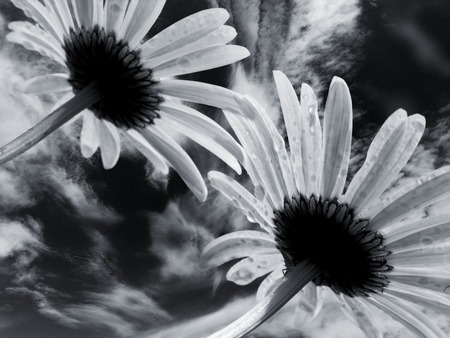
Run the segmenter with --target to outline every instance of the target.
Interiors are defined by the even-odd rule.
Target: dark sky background
[[[249,306],[260,279],[243,288],[226,281],[223,276],[228,266],[214,271],[202,271],[198,268],[199,252],[212,239],[229,231],[252,227],[238,211],[216,192],[210,189],[208,200],[201,205],[189,191],[175,172],[171,171],[168,178],[156,176],[150,163],[126,145],[116,167],[107,171],[102,169],[99,154],[88,160],[81,156],[78,143],[80,124],[76,122],[55,133],[39,146],[0,169],[0,336],[5,338],[136,337],[163,337],[202,336],[231,321]],[[257,0],[246,1],[168,0],[162,15],[148,34],[153,35],[181,18],[209,6],[219,6],[228,9],[232,16],[229,23],[239,31],[236,43],[247,47],[253,55],[239,65],[193,75],[189,78],[231,87],[238,91],[253,95],[265,105],[275,120],[280,116],[271,75],[272,69],[283,70],[297,88],[304,82],[309,82],[323,101],[333,75],[343,77],[350,87],[355,111],[352,175],[364,159],[365,151],[380,125],[396,109],[402,107],[410,114],[421,113],[427,118],[427,127],[423,141],[403,173],[412,177],[449,162],[450,64],[450,5],[449,1],[391,0],[380,1],[316,0],[299,1]],[[21,96],[15,88],[23,79],[57,68],[48,59],[5,41],[8,22],[25,19],[23,14],[7,1],[0,1],[0,84],[1,108],[0,144],[6,143],[50,111],[57,97],[49,95],[33,98]],[[361,333],[337,311],[337,306],[329,305],[315,322],[298,327],[283,313],[256,331],[251,337],[338,337],[344,331],[346,337],[360,337]],[[188,142],[183,143],[203,174],[214,169],[231,174],[230,169],[200,147]],[[386,337],[408,337],[408,333],[398,325],[379,314],[389,333]],[[226,126],[220,111],[201,106],[203,112]]]

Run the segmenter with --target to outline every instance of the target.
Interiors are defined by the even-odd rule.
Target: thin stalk
[[[47,116],[37,124],[6,145],[0,148],[0,165],[5,163],[13,159],[31,148],[82,111],[101,99],[97,84],[94,82],[81,91],[70,100],[54,111]]]
[[[279,285],[272,290],[268,295],[244,315],[235,321],[219,331],[209,336],[208,338],[236,338],[241,337],[253,330],[263,323],[280,309],[307,284],[318,275],[319,269],[314,265],[308,262],[302,264],[298,264],[288,272]]]

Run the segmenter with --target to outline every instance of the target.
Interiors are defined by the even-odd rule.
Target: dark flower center
[[[113,32],[106,33],[104,29],[97,26],[90,30],[80,29],[71,31],[69,36],[65,38],[64,49],[66,53],[67,65],[70,72],[69,80],[75,94],[79,92],[95,81],[98,86],[102,99],[90,107],[98,118],[105,119],[113,123],[118,127],[126,129],[134,127],[143,127],[154,122],[154,118],[159,118],[158,109],[159,104],[162,100],[155,87],[156,82],[152,77],[152,70],[144,67],[141,62],[139,51],[131,50],[126,42],[122,40],[117,40]]]
[[[387,264],[387,257],[390,253],[384,248],[382,235],[375,231],[370,230],[369,221],[362,219],[355,219],[353,210],[346,204],[342,204],[335,199],[322,201],[314,196],[308,198],[302,195],[298,195],[289,200],[286,199],[282,210],[275,211],[274,221],[276,226],[276,239],[278,247],[284,256],[288,274],[290,268],[302,261],[307,260],[317,265],[321,272],[314,280],[315,284],[329,286],[335,293],[342,293],[350,297],[359,296],[367,296],[371,293],[382,292],[384,288],[389,282],[385,273],[393,268]]]

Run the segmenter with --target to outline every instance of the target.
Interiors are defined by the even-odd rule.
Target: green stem
[[[305,262],[297,265],[288,272],[279,285],[272,290],[268,295],[249,311],[235,321],[219,331],[209,336],[208,338],[236,338],[241,337],[250,332],[256,328],[268,319],[280,309],[307,284],[318,275],[319,271],[316,266],[308,262]]]
[[[82,111],[101,99],[97,84],[93,82],[76,95],[70,100],[54,111],[47,116],[37,124],[6,145],[0,148],[0,165],[5,163],[13,159],[34,146]]]

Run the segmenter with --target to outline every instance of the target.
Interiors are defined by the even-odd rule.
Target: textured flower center
[[[383,238],[380,233],[370,230],[368,220],[354,218],[354,211],[346,204],[341,203],[335,199],[322,201],[314,196],[308,198],[302,195],[298,195],[289,200],[285,200],[284,208],[275,212],[274,220],[277,228],[276,240],[279,248],[285,258],[287,270],[302,261],[307,260],[317,265],[321,272],[314,280],[315,284],[329,286],[335,293],[342,293],[350,297],[359,296],[367,296],[371,293],[382,292],[389,281],[384,273],[392,269],[387,263],[388,252],[383,245]]]
[[[158,110],[159,104],[162,100],[155,87],[156,82],[152,77],[152,70],[142,66],[139,51],[131,50],[126,42],[122,40],[117,40],[113,32],[106,33],[104,29],[97,26],[90,30],[80,29],[71,31],[69,36],[65,38],[64,49],[66,53],[66,61],[70,74],[69,80],[75,94],[79,92],[95,81],[99,89],[102,99],[90,107],[97,117],[108,120],[120,128],[142,127],[153,123],[154,119],[159,117]]]

